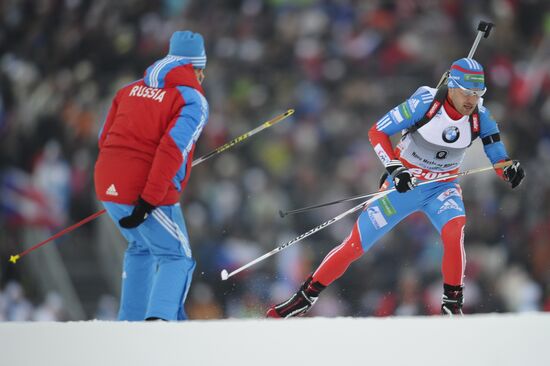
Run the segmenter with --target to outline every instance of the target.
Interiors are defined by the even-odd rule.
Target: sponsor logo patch
[[[411,112],[414,113],[418,104],[419,104],[419,100],[415,99],[409,99],[408,103],[410,108]]]
[[[470,82],[484,83],[484,75],[482,74],[464,74],[464,80]]]
[[[447,151],[443,150],[436,152],[436,159],[445,159],[448,153]]]
[[[401,113],[405,118],[410,119],[412,116],[412,114],[409,107],[407,102],[404,102],[398,106],[398,108]]]
[[[389,217],[397,213],[395,209],[386,195],[379,200],[379,202],[385,215]]]
[[[450,197],[455,196],[462,198],[461,192],[456,188],[449,188],[439,195],[437,198],[439,201],[443,201]]]
[[[111,184],[106,191],[106,195],[114,196],[118,196],[118,193],[114,184]]]
[[[472,120],[473,128],[474,132],[479,132],[479,123],[478,116],[479,115],[475,114],[472,116]]]
[[[380,229],[388,224],[382,213],[379,208],[379,207],[375,206],[374,207],[370,207],[367,209],[367,213],[373,225],[377,230]]]
[[[445,142],[449,143],[453,143],[457,141],[460,136],[460,132],[457,126],[450,126],[446,128],[445,128],[442,134],[442,137]]]
[[[374,148],[375,151],[377,155],[383,164],[386,165],[386,164],[390,163],[391,159],[390,158],[382,147],[381,144],[377,144]]]
[[[391,114],[394,119],[397,123],[401,123],[404,120],[403,117],[399,111],[399,108],[397,107],[391,110]]]
[[[428,117],[431,118],[433,117],[436,111],[438,111],[439,106],[440,108],[441,103],[437,101],[435,101],[432,106],[429,110],[427,114]]]
[[[438,211],[437,214],[441,214],[443,212],[452,209],[458,210],[458,211],[462,212],[462,210],[458,204],[457,203],[457,202],[452,199],[448,199],[448,200],[444,202]]]

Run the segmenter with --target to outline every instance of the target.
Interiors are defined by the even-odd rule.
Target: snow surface
[[[190,365],[194,366],[209,365],[278,365],[329,365],[333,366],[356,365],[439,365],[452,366],[495,365],[550,366],[550,313],[529,313],[525,314],[504,314],[474,315],[451,319],[443,317],[343,318],[305,318],[286,320],[234,320],[192,321],[176,323],[157,322],[139,323],[93,321],[58,323],[0,323],[0,365],[100,366],[123,365]]]

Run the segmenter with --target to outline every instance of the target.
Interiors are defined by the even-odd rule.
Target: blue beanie
[[[206,55],[204,45],[204,41],[202,35],[198,33],[194,33],[190,31],[176,31],[171,35],[170,42],[169,55],[172,56],[180,57],[187,60],[192,63],[194,67],[202,69],[206,67]]]
[[[448,87],[452,88],[456,88],[460,87],[456,83],[460,84],[463,88],[470,89],[485,89],[484,76],[484,71],[482,65],[473,59],[471,58],[462,58],[452,63],[449,78]]]

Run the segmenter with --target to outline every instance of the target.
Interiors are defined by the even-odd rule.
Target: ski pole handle
[[[478,31],[476,38],[468,55],[468,58],[472,58],[476,51],[479,43],[482,37],[487,38],[490,34],[490,32],[494,24],[489,22],[481,21],[480,22],[477,29]]]

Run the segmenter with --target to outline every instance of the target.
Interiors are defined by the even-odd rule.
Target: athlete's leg
[[[332,250],[324,259],[313,275],[314,282],[319,282],[325,286],[330,285],[333,281],[342,276],[351,263],[357,259],[370,248],[384,235],[388,232],[401,221],[417,209],[417,204],[418,196],[414,190],[403,194],[396,192],[391,193],[387,196],[375,201],[364,210],[359,217],[350,234],[342,244]]]
[[[286,301],[268,309],[267,316],[275,318],[296,316],[304,313],[314,304],[322,290],[336,279],[343,275],[346,270],[352,262],[360,257],[364,252],[360,240],[357,223],[353,227],[352,231],[342,244],[336,247],[328,254],[315,272],[307,279],[298,292]]]
[[[343,275],[351,263],[360,257],[364,252],[362,247],[357,223],[356,222],[350,234],[343,242],[343,243],[331,250],[323,260],[312,276],[314,282],[318,282],[325,286],[327,286],[335,280]]]
[[[147,246],[141,241],[130,241],[125,254],[123,267],[120,305],[118,319],[130,321],[140,321],[144,320],[149,300],[149,296],[156,265],[154,259],[151,255]]]
[[[157,262],[157,270],[154,276],[147,309],[146,318],[160,318],[166,320],[183,320],[187,318],[184,309],[184,302],[191,283],[195,262],[192,257],[188,236],[180,206],[176,205],[158,207],[152,213],[150,218],[139,227],[141,233],[150,240],[150,250]]]
[[[466,259],[464,248],[464,231],[466,220],[465,216],[458,216],[446,222],[441,231],[441,237],[443,244],[442,272],[444,283],[454,286],[462,286],[463,284],[464,274]]]
[[[149,294],[151,289],[152,279],[156,268],[156,264],[154,259],[151,255],[146,239],[141,235],[137,229],[123,229],[119,227],[122,234],[128,242],[128,246],[125,252],[123,265],[121,295],[118,320],[139,321],[144,320],[149,300]],[[132,210],[133,206],[104,202],[107,211],[117,226],[119,219],[130,214]]]
[[[463,298],[462,294],[466,259],[464,247],[464,231],[466,220],[464,205],[462,199],[460,187],[454,183],[444,183],[439,186],[433,196],[426,204],[424,210],[440,234],[443,245],[442,271],[444,286],[444,290],[442,311],[446,313],[461,313]]]
[[[314,304],[322,290],[344,274],[351,263],[357,259],[366,251],[380,238],[403,219],[417,209],[419,197],[414,190],[403,194],[396,192],[391,193],[387,196],[372,203],[360,215],[350,234],[341,245],[335,248],[327,255],[314,273],[307,279],[298,292],[285,302],[271,307],[267,313],[267,317],[289,317],[304,314]]]

